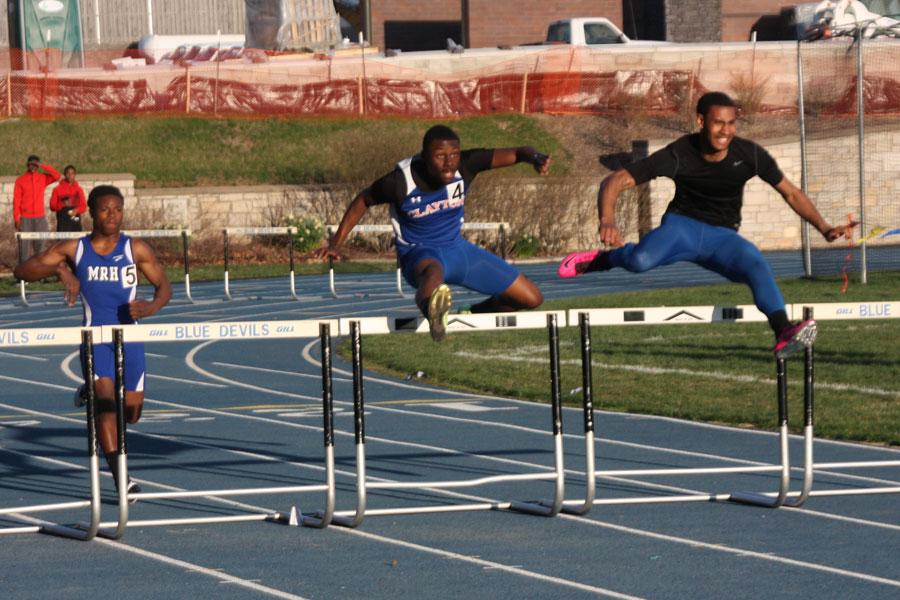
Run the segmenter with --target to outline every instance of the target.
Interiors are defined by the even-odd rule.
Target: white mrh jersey
[[[121,233],[117,243],[111,254],[101,255],[96,252],[90,242],[90,236],[79,239],[75,259],[75,274],[81,283],[81,294],[84,312],[83,325],[88,326],[135,323],[129,314],[128,303],[136,297],[138,282],[138,274],[133,255],[131,237]]]
[[[452,182],[431,192],[424,191],[417,187],[412,174],[411,165],[414,160],[422,160],[418,155],[398,162],[397,167],[404,175],[406,182],[406,195],[400,204],[392,203],[389,207],[398,250],[402,253],[404,249],[417,245],[436,246],[447,246],[459,237],[464,218],[464,207],[466,195],[466,183],[460,172],[456,171]]]

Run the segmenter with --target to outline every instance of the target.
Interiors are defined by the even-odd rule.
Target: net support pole
[[[864,29],[863,25],[857,25],[857,96],[858,118],[858,138],[859,172],[858,176],[859,188],[859,217],[860,231],[867,232],[865,193],[865,112],[864,99],[865,77],[863,55],[863,33]],[[867,284],[867,247],[864,240],[860,247],[860,284]]]
[[[99,531],[101,515],[98,444],[96,418],[96,403],[94,383],[94,366],[93,337],[91,329],[84,329],[81,334],[84,365],[86,400],[87,439],[89,463],[90,506],[90,518],[87,524],[80,524],[76,527],[57,524],[43,524],[38,531],[64,537],[87,541],[92,540]]]
[[[562,509],[564,513],[581,515],[585,514],[592,508],[596,492],[594,425],[593,392],[592,383],[592,352],[589,313],[581,312],[579,316],[579,323],[581,338],[582,392],[585,443],[585,474],[586,478],[584,499],[580,501],[564,501]]]
[[[801,45],[802,41],[797,40],[797,52],[798,114],[800,137],[801,185],[801,190],[808,195],[808,165],[805,112],[805,101],[804,96],[805,92]],[[810,224],[803,219],[801,227],[801,239],[804,274],[807,278],[812,276],[811,244],[810,239]]]
[[[562,416],[560,381],[559,333],[556,313],[547,314],[547,325],[549,342],[551,381],[551,410],[554,445],[555,479],[554,497],[552,501],[543,500],[535,502],[512,501],[509,506],[513,510],[551,517],[559,513],[562,507],[564,496],[564,476]]]
[[[229,238],[227,229],[223,229],[224,272],[224,291],[226,300],[233,300],[232,296],[230,292],[229,269]]]
[[[356,506],[354,514],[350,516],[333,516],[333,522],[343,526],[355,528],[363,522],[365,516],[367,499],[366,488],[365,434],[364,413],[364,393],[362,359],[361,336],[359,321],[350,321],[350,335],[352,358],[353,401],[355,448],[356,458]]]
[[[507,259],[507,252],[506,235],[505,228],[502,222],[499,227],[499,240],[501,253],[501,257],[505,260]]]
[[[332,522],[335,505],[334,445],[333,412],[333,394],[332,341],[329,323],[320,323],[319,328],[320,337],[322,386],[324,444],[326,467],[326,503],[324,511],[316,512],[315,516],[302,517],[299,523],[305,526],[319,528],[325,528]]]
[[[189,251],[189,240],[190,230],[184,230],[181,232],[183,251],[184,275],[186,296],[189,302],[194,303],[191,293],[190,284],[190,274]]]

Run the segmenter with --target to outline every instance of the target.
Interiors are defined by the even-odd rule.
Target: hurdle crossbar
[[[460,480],[415,481],[399,482],[368,481],[366,474],[364,404],[364,391],[361,336],[362,328],[359,321],[349,322],[352,356],[352,364],[354,398],[354,428],[356,443],[356,509],[334,512],[333,523],[349,527],[358,527],[366,517],[372,516],[507,509],[547,516],[555,516],[562,506],[564,490],[564,468],[562,438],[562,416],[559,376],[559,343],[556,314],[547,314],[547,324],[551,355],[556,359],[551,361],[551,406],[554,443],[554,469],[549,471],[491,476]],[[554,481],[554,498],[549,501],[526,501],[494,502],[371,509],[367,508],[368,490],[426,490],[467,488],[503,482],[540,481]]]
[[[185,292],[188,302],[195,303],[190,292],[189,238],[192,233],[190,229],[160,229],[158,230],[131,230],[122,232],[134,238],[165,238],[180,237],[182,241],[182,250],[184,266],[185,286]],[[88,236],[90,232],[75,231],[73,232],[16,232],[17,240],[57,240],[77,239]],[[26,295],[26,281],[19,280],[20,300],[24,306],[31,306]]]
[[[135,521],[132,525],[149,526],[237,522],[257,520],[274,521],[323,529],[330,524],[334,510],[335,499],[333,401],[331,374],[331,359],[332,351],[331,330],[338,327],[337,321],[329,320],[291,321],[211,323],[180,325],[171,324],[151,325],[127,325],[119,327],[104,327],[104,338],[111,335],[116,351],[117,359],[126,342],[278,338],[315,338],[317,333],[323,352],[323,363],[327,364],[327,372],[323,365],[323,414],[325,482],[320,484],[160,492],[127,493],[126,484],[119,487],[119,520],[115,531],[121,535],[128,523],[128,503],[142,500],[302,493],[325,492],[325,509],[313,514],[300,516],[295,507],[286,512],[208,517],[171,518],[148,521]],[[119,458],[118,469],[119,481],[128,481],[127,448],[125,441],[126,426],[123,413],[119,420]],[[117,369],[117,394],[124,396],[124,387],[120,388]]]
[[[229,268],[230,264],[230,247],[229,236],[242,235],[287,235],[289,259],[289,286],[291,298],[295,300],[299,300],[296,290],[296,281],[294,251],[294,237],[297,232],[297,228],[293,226],[283,227],[255,227],[223,228],[224,282],[224,292],[226,300],[234,300],[231,293]]]
[[[86,378],[86,412],[89,472],[89,498],[85,500],[40,504],[0,509],[0,515],[15,515],[89,507],[90,516],[88,522],[75,524],[45,523],[38,526],[22,527],[11,527],[0,529],[0,535],[35,532],[46,533],[86,541],[93,539],[101,530],[101,507],[97,427],[95,419],[96,401],[94,386],[94,365],[93,340],[100,337],[99,328],[65,328],[61,329],[32,329],[0,330],[0,347],[20,347],[24,345],[34,345],[51,346],[81,344],[84,356],[84,367]]]
[[[502,258],[506,259],[506,232],[509,228],[509,224],[505,222],[475,222],[471,223],[463,223],[461,229],[465,231],[499,231],[501,254]],[[357,224],[350,233],[362,234],[369,233],[394,233],[395,231],[392,225],[384,224]],[[336,289],[334,262],[333,257],[329,256],[329,289],[333,298],[341,298]],[[395,275],[396,279],[396,289],[399,296],[405,298],[412,296],[403,291],[403,279],[402,270],[398,261]],[[337,229],[338,225],[327,225],[326,230],[330,242]]]

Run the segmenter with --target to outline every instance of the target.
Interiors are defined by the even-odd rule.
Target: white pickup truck
[[[545,44],[599,45],[610,44],[651,45],[666,45],[670,43],[658,41],[643,41],[631,40],[614,24],[610,20],[600,17],[588,17],[584,18],[574,18],[555,21],[549,24]]]

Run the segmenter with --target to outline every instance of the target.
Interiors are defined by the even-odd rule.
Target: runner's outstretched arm
[[[621,232],[617,227],[615,221],[615,209],[620,192],[636,187],[636,182],[628,171],[620,169],[607,176],[601,183],[598,198],[599,231],[601,242],[605,245],[611,247],[619,247],[624,243]]]
[[[842,237],[849,238],[851,234],[853,225],[849,224],[833,227],[822,217],[809,197],[785,177],[775,187],[795,213],[808,222],[820,232],[827,241],[831,242]]]
[[[80,283],[70,269],[68,261],[74,256],[77,240],[66,240],[58,242],[43,252],[28,259],[14,269],[14,276],[18,279],[31,282],[54,276],[58,277],[65,287],[64,298],[68,306],[73,306],[80,291]]]
[[[354,227],[358,224],[367,211],[371,202],[371,196],[368,187],[357,195],[347,208],[344,214],[337,230],[330,240],[326,240],[325,244],[321,247],[315,250],[312,254],[317,258],[339,258],[339,249],[345,241]]]
[[[540,175],[544,175],[548,174],[551,162],[551,157],[543,154],[530,147],[517,147],[515,148],[502,148],[494,149],[491,166],[491,169],[507,167],[522,162],[531,164]]]

